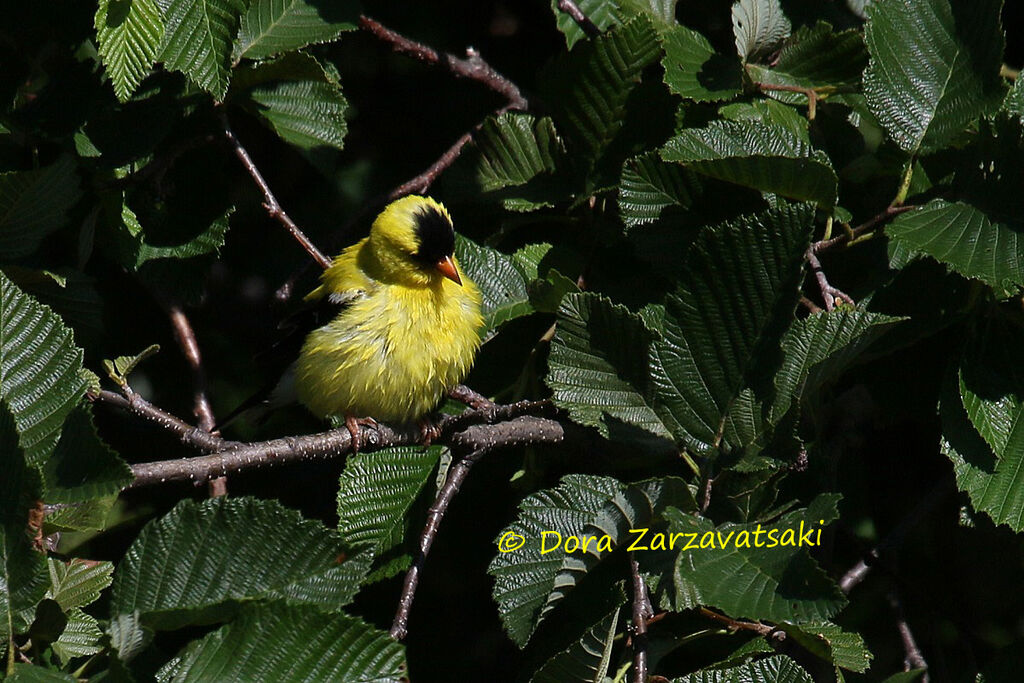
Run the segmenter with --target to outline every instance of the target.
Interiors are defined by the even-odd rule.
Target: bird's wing
[[[278,390],[281,379],[298,356],[304,342],[310,332],[329,323],[354,302],[368,295],[365,289],[354,289],[342,292],[337,292],[307,300],[303,307],[281,320],[278,326],[281,335],[266,349],[256,354],[256,359],[274,379],[266,384],[220,421],[216,429],[224,428],[244,413],[260,406],[267,408],[285,393]],[[282,400],[280,404],[287,404],[288,400]]]

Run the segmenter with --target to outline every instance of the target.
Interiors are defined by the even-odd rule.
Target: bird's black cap
[[[416,259],[426,264],[432,265],[453,254],[454,248],[454,230],[449,218],[439,210],[433,207],[428,206],[420,208],[414,216],[415,228],[419,249],[414,255]]]

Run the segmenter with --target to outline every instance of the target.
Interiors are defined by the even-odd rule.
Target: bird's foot
[[[346,413],[345,420],[345,424],[351,436],[352,452],[354,454],[358,453],[361,447],[361,426],[366,426],[376,430],[380,425],[375,419],[368,417],[358,418]]]
[[[435,438],[441,437],[441,429],[440,425],[428,416],[418,421],[418,425],[420,432],[420,439],[422,444],[429,446]]]

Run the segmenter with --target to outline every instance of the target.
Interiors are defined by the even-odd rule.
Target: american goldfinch
[[[453,254],[455,239],[452,221],[445,207],[431,198],[411,195],[392,202],[373,222],[369,236],[341,252],[321,277],[321,284],[305,298],[323,312],[325,306],[332,316],[329,322],[310,331],[290,372],[294,396],[318,417],[343,416],[353,437],[353,449],[358,450],[358,424],[380,421],[404,423],[420,421],[439,405],[443,395],[466,377],[480,344],[481,296],[475,284],[461,271]]]

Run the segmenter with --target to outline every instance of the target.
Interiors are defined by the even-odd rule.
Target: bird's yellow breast
[[[295,367],[297,396],[316,416],[349,415],[395,422],[411,422],[426,415],[439,404],[444,393],[466,377],[480,343],[478,330],[482,324],[479,290],[464,274],[462,287],[441,277],[424,286],[375,281],[357,266],[358,245],[344,253],[325,274],[323,291],[361,291],[331,323],[309,333]]]

